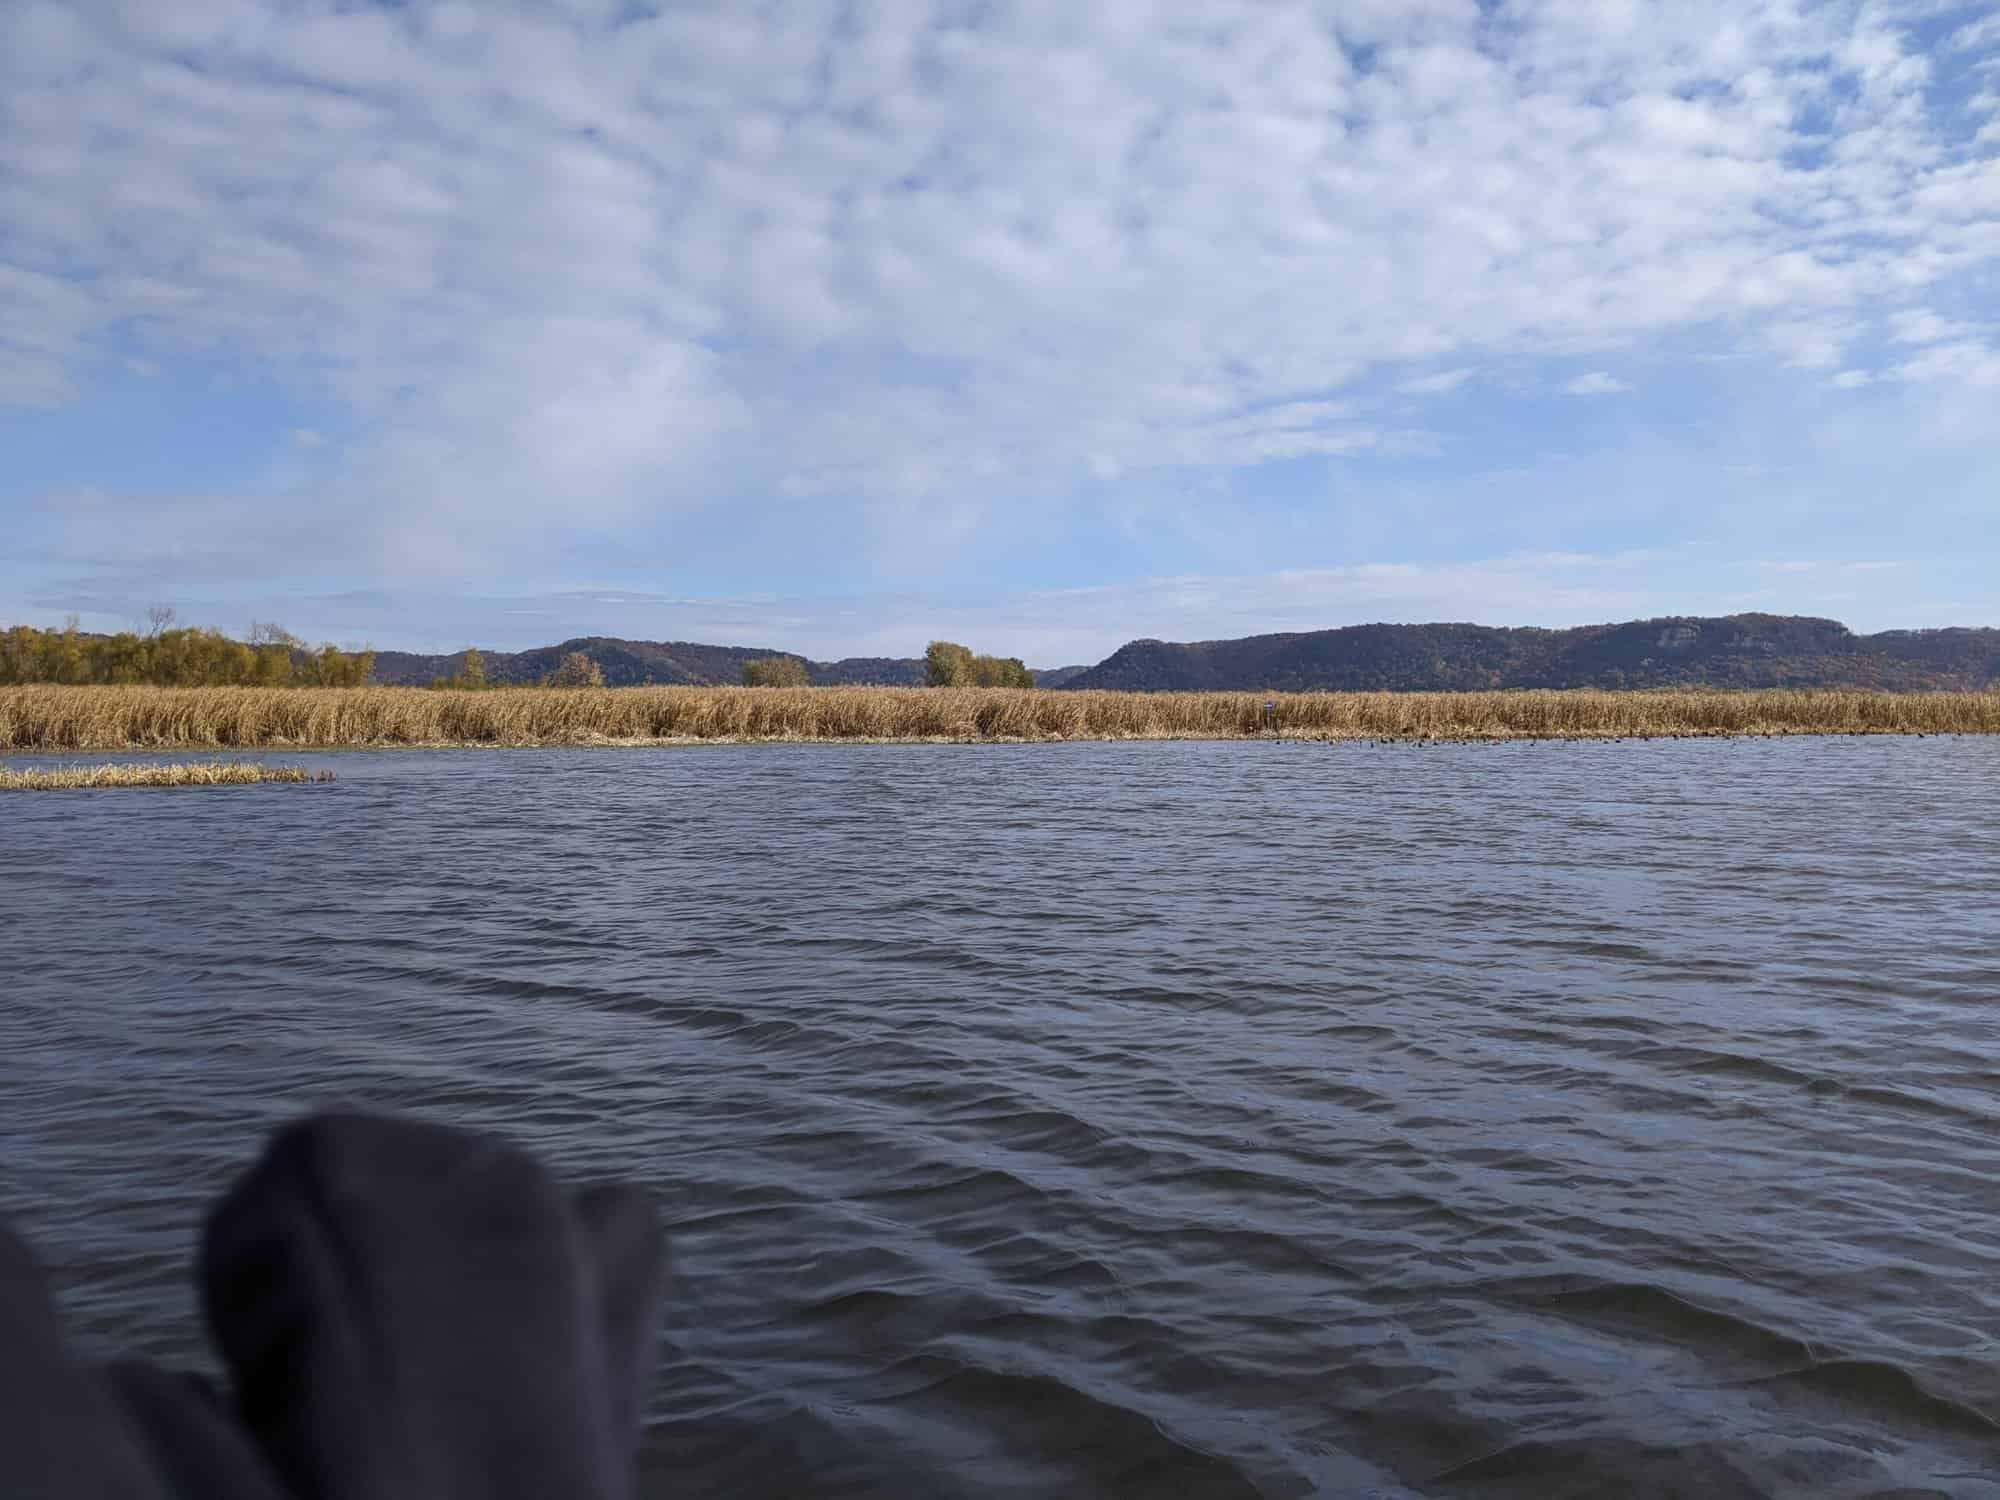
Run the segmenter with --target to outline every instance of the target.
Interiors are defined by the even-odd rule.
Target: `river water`
[[[1834,739],[1427,747],[1257,743],[357,753],[292,757],[339,773],[333,785],[0,796],[0,1203],[53,1266],[85,1343],[206,1363],[189,1273],[200,1213],[280,1122],[317,1102],[354,1102],[506,1131],[572,1174],[650,1183],[670,1222],[676,1281],[642,1465],[646,1496],[1538,1496],[2000,1494],[2000,740]]]

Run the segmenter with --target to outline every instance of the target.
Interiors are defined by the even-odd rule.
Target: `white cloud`
[[[1585,396],[1621,393],[1631,389],[1630,385],[1603,371],[1592,371],[1571,379],[1563,388],[1570,395]]]
[[[1401,381],[1396,387],[1398,392],[1411,395],[1447,394],[1456,390],[1472,377],[1475,371],[1467,366],[1442,371]]]
[[[1858,388],[1872,383],[1876,378],[1874,374],[1868,371],[1859,369],[1849,369],[1840,372],[1833,377],[1831,384],[1837,388],[1846,389]]]
[[[2000,260],[2000,167],[1927,92],[1934,70],[1889,7],[1727,0],[1652,5],[1536,0],[1495,22],[1467,0],[1339,6],[1248,0],[1060,6],[746,5],[697,0],[649,13],[595,0],[347,6],[328,0],[189,0],[64,6],[40,0],[0,8],[0,403],[49,408],[78,398],[94,359],[129,330],[156,360],[221,353],[342,406],[355,437],[343,489],[389,557],[447,556],[466,534],[536,538],[552,514],[599,526],[725,494],[861,501],[860,519],[898,533],[971,534],[985,508],[1027,490],[1160,468],[1404,450],[1428,440],[1387,426],[1360,396],[1373,372],[1404,395],[1444,394],[1488,357],[1591,356],[1707,329],[1810,369],[1838,365],[1848,325],[1894,306],[1914,318],[1939,286]],[[1903,366],[1907,380],[1986,380],[1988,366],[1957,344]],[[1972,64],[1996,41],[1979,21],[1951,41]],[[1600,370],[1569,382],[1576,395],[1625,389]]]
[[[2000,386],[2000,349],[1974,340],[1960,340],[1929,346],[1912,359],[1896,365],[1889,373],[1902,380],[1918,382],[1951,381],[1979,387]]]
[[[1971,52],[2000,45],[2000,13],[1995,13],[1963,25],[1952,33],[1948,43],[1954,51]]]
[[[324,435],[311,428],[292,428],[289,433],[290,440],[298,447],[309,449],[321,447],[325,443]]]
[[[1757,571],[1790,575],[1809,574],[1825,574],[1843,576],[1890,571],[1906,567],[1903,562],[1882,560],[1850,561],[1810,560],[1757,560],[1741,565]]]
[[[1852,321],[1823,318],[1774,322],[1766,331],[1765,342],[1783,357],[1788,366],[1804,369],[1823,369],[1839,363],[1845,348],[1860,330]]]
[[[1967,330],[1961,325],[1945,319],[1928,308],[1903,309],[1891,315],[1889,322],[1893,339],[1901,343],[1920,344],[1935,343],[1964,334]]]

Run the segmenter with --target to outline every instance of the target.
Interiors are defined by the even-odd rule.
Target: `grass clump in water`
[[[289,783],[330,782],[335,778],[331,771],[310,772],[303,767],[213,762],[160,765],[106,765],[17,770],[0,768],[0,791],[40,791],[127,787],[173,787]]]

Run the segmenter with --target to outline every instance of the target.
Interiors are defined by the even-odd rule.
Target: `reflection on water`
[[[647,1494],[1000,1496],[2000,1494],[2000,741],[1826,741],[1372,748],[1265,743],[410,753],[304,757],[339,769],[333,786],[18,796],[0,805],[0,1199],[59,1266],[72,1316],[95,1342],[203,1359],[187,1273],[199,1213],[276,1120],[335,1097],[507,1130],[573,1173],[642,1178],[668,1205],[678,1283],[645,1459]]]

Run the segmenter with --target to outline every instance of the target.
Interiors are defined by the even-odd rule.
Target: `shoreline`
[[[1899,694],[1842,690],[1676,691],[1542,690],[1442,693],[1120,693],[1022,689],[641,687],[608,689],[214,688],[33,686],[0,688],[0,755],[486,748],[661,748],[713,744],[1032,744],[1263,740],[1290,743],[1481,743],[2000,734],[2000,692]]]
[[[1448,744],[1637,743],[1664,741],[1820,740],[1850,738],[1985,738],[2000,731],[1956,731],[1883,728],[1846,730],[1745,729],[1666,732],[1487,732],[1410,734],[1309,732],[1271,734],[1141,733],[1064,736],[874,736],[742,735],[578,738],[498,741],[475,739],[310,741],[268,740],[253,746],[193,740],[174,744],[123,743],[52,748],[0,747],[0,760],[73,755],[209,755],[271,750],[292,753],[585,750],[729,748],[779,745],[868,746],[1039,746],[1174,743],[1252,743],[1310,745],[1440,746]]]

